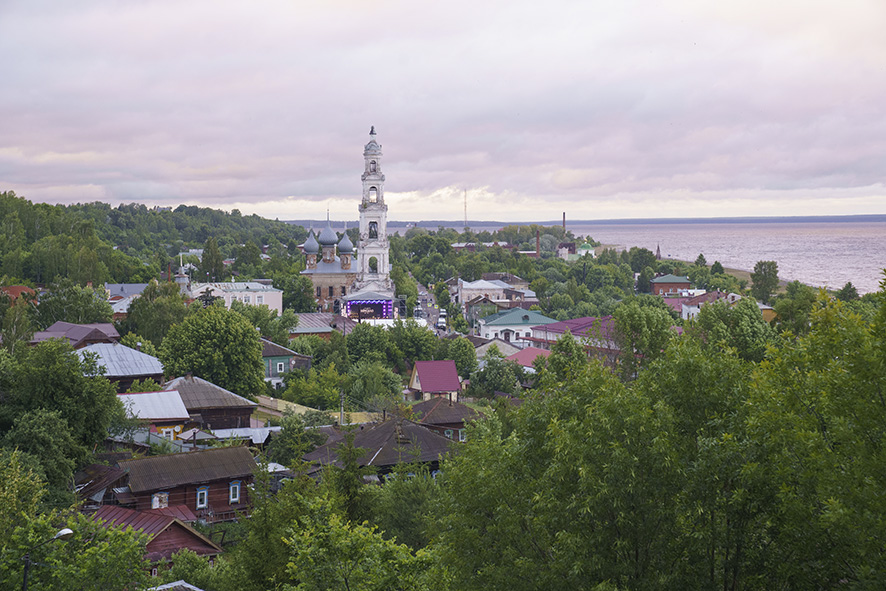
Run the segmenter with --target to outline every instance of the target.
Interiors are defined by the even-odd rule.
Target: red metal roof
[[[187,548],[202,556],[221,554],[223,549],[185,523],[175,517],[154,511],[141,512],[119,506],[103,505],[92,516],[93,521],[99,521],[106,527],[117,526],[123,528],[131,528],[149,536],[149,540],[146,549],[148,559],[152,562],[170,558],[172,554],[183,548]],[[187,533],[189,541],[184,543],[180,542],[170,545],[170,541],[176,539],[174,536],[162,536],[169,528]],[[161,535],[164,540],[153,543]]]
[[[535,359],[540,355],[546,357],[550,355],[551,351],[534,347],[527,347],[505,358],[507,360],[514,361],[525,367],[532,367]]]
[[[458,374],[455,361],[451,360],[438,360],[436,361],[416,361],[414,368],[420,383],[420,390],[423,392],[452,392],[459,391],[461,387],[461,383]]]

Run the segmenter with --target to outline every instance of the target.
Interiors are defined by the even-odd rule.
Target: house
[[[438,397],[415,404],[411,409],[418,423],[449,439],[466,442],[466,433],[465,426],[467,422],[480,418],[480,413],[461,403],[442,397]]]
[[[211,522],[230,520],[249,512],[250,505],[248,486],[252,481],[257,466],[249,450],[244,446],[205,449],[193,452],[153,456],[121,461],[117,464],[126,474],[127,486],[113,489],[114,499],[119,504],[141,511],[164,508],[174,505],[184,505],[193,510],[198,518]]]
[[[163,367],[159,359],[118,343],[96,343],[85,346],[77,352],[83,357],[88,353],[94,355],[97,359],[97,365],[104,368],[103,375],[114,384],[118,392],[125,392],[131,387],[134,381],[151,379],[159,383],[163,383]]]
[[[682,304],[680,312],[683,320],[687,320],[695,318],[699,313],[702,306],[706,304],[726,299],[728,295],[724,292],[716,291],[708,292],[685,299]]]
[[[496,347],[503,356],[509,356],[519,351],[521,349],[514,343],[510,343],[505,341],[500,338],[492,338],[481,344],[475,346],[475,353],[478,359],[482,359],[491,347]]]
[[[495,301],[485,296],[477,296],[465,304],[464,316],[470,326],[475,328],[479,319],[498,313],[509,308],[508,302],[502,301]]]
[[[575,340],[583,344],[587,350],[589,356],[598,358],[609,364],[614,364],[620,352],[615,336],[615,325],[612,315],[602,317],[586,317],[532,327],[532,336],[523,338],[534,346],[543,349],[550,350],[553,344],[568,331]]]
[[[450,452],[453,441],[415,422],[404,419],[393,419],[371,426],[365,426],[355,431],[353,446],[367,450],[358,460],[358,464],[362,467],[370,466],[376,468],[378,473],[383,475],[391,472],[397,464],[407,462],[420,462],[428,465],[432,471],[439,469],[440,458]],[[324,444],[313,451],[303,456],[304,460],[316,466],[314,472],[323,466],[332,464],[341,467],[337,454],[339,448],[343,443],[343,439]]]
[[[503,282],[512,288],[517,289],[528,289],[530,285],[528,281],[520,277],[508,272],[492,272],[488,273],[483,273],[481,277],[482,280],[491,281],[501,281]]]
[[[485,297],[494,300],[505,300],[504,292],[505,286],[485,280],[479,280],[471,282],[466,282],[459,279],[456,293],[453,301],[458,304],[464,304],[472,300],[477,297]]]
[[[519,347],[523,346],[522,337],[532,337],[532,326],[556,323],[556,320],[549,318],[538,312],[516,308],[501,312],[479,319],[477,332],[481,337],[490,339],[499,338],[509,343],[513,343]]]
[[[190,296],[195,299],[207,294],[216,297],[222,298],[225,303],[226,308],[230,309],[233,301],[239,301],[243,303],[257,306],[266,305],[270,309],[276,311],[277,315],[281,315],[283,308],[282,298],[284,292],[268,284],[264,281],[233,282],[193,283],[190,289]]]
[[[122,529],[131,528],[149,537],[145,549],[147,558],[152,564],[152,574],[156,575],[157,563],[170,560],[173,554],[184,549],[190,550],[201,556],[211,559],[223,552],[222,548],[177,517],[156,511],[138,511],[120,506],[104,505],[91,516],[92,520],[100,522],[106,528],[118,527]]]
[[[416,361],[410,378],[408,387],[414,394],[416,400],[428,400],[437,396],[442,396],[454,401],[458,401],[458,396],[461,389],[461,383],[454,360],[437,360],[435,361]]]
[[[76,350],[91,344],[102,343],[117,343],[120,339],[120,335],[111,323],[76,324],[60,321],[51,325],[44,331],[40,331],[35,333],[29,344],[33,346],[45,340],[56,338],[65,340]]]
[[[547,358],[551,352],[550,350],[533,347],[527,347],[515,353],[504,358],[507,360],[516,362],[526,370],[534,373],[534,363],[537,357],[543,357]]]
[[[296,369],[310,369],[312,357],[300,354],[262,337],[262,355],[265,373],[265,381],[270,383],[276,388],[284,387],[283,374]]]
[[[118,399],[122,402],[128,418],[133,418],[157,431],[161,436],[171,440],[176,439],[178,434],[182,433],[191,421],[188,411],[183,403],[180,394],[175,390],[170,391],[150,392],[127,394],[118,394]]]
[[[296,327],[290,331],[290,338],[295,338],[302,335],[309,334],[313,334],[328,340],[332,332],[335,331],[346,334],[350,333],[357,324],[357,321],[351,319],[331,312],[316,312],[312,313],[302,313],[298,314],[298,323]]]
[[[683,277],[667,274],[653,279],[650,281],[652,288],[652,293],[655,295],[672,294],[681,292],[681,291],[690,289],[691,283],[688,277]]]
[[[131,303],[138,298],[148,285],[147,283],[116,284],[106,283],[104,285],[108,300],[112,307],[113,313],[113,319],[115,322],[124,319],[128,316],[128,310]]]
[[[164,390],[174,390],[178,391],[184,404],[192,418],[193,422],[206,429],[247,427],[251,426],[250,418],[257,404],[249,400],[201,378],[189,374],[172,380],[164,384]]]

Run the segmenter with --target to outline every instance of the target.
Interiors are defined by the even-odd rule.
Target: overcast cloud
[[[328,207],[336,219],[357,219],[363,145],[373,124],[383,147],[386,196],[392,219],[461,219],[467,189],[470,219],[553,220],[566,210],[570,219],[886,213],[886,33],[886,3],[881,0],[565,1],[290,1],[228,2],[222,0],[118,1],[0,1],[0,187],[36,201],[67,203],[94,201],[156,205],[197,204],[282,219],[321,218]]]

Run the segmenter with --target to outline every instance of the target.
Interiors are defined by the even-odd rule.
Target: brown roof
[[[46,330],[35,333],[30,343],[35,344],[53,338],[66,339],[75,349],[92,342],[100,342],[113,343],[119,341],[120,335],[111,323],[77,324],[59,321],[49,326]]]
[[[16,300],[24,294],[31,295],[35,295],[35,291],[29,287],[24,285],[12,285],[0,287],[0,291],[8,295],[12,300]]]
[[[310,358],[310,356],[300,354],[267,339],[261,337],[262,347],[262,357],[282,357],[280,356]]]
[[[167,391],[174,390],[178,391],[185,406],[189,412],[196,410],[214,408],[231,408],[254,407],[258,405],[249,400],[199,377],[189,375],[171,380],[164,385],[163,390]]]
[[[432,425],[441,424],[461,423],[479,418],[481,414],[464,404],[448,400],[446,397],[434,397],[436,398],[416,404],[411,408],[417,418],[419,423]]]
[[[363,428],[355,432],[354,446],[366,450],[359,462],[361,466],[390,467],[402,462],[432,462],[449,453],[452,441],[414,422],[406,420],[389,420],[371,427]],[[323,445],[303,457],[305,461],[314,463],[339,465],[337,455],[337,449],[344,442],[336,441]]]
[[[129,473],[129,489],[134,493],[165,489],[188,484],[194,484],[226,479],[230,479],[252,475],[257,466],[247,447],[234,447],[220,448],[184,453],[155,456],[118,462],[120,467]]]
[[[77,489],[77,494],[80,499],[86,499],[93,496],[104,490],[123,477],[125,473],[122,469],[116,467],[100,464],[92,464],[87,466],[75,474],[74,478]]]
[[[437,360],[433,361],[415,361],[414,370],[418,377],[420,384],[420,390],[423,392],[453,392],[461,390],[461,385],[455,361],[451,360]]]
[[[92,519],[101,522],[106,527],[118,526],[124,529],[129,527],[150,536],[147,547],[147,558],[152,562],[170,558],[172,554],[183,548],[187,548],[195,552],[199,555],[214,555],[222,553],[222,549],[210,540],[177,518],[152,511],[141,512],[119,506],[109,505],[103,505],[93,514]],[[170,528],[183,529],[191,540],[183,545],[175,547],[168,547],[165,543],[155,549],[151,548],[152,540]]]

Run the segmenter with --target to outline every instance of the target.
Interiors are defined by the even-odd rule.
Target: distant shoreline
[[[724,217],[702,218],[649,218],[589,220],[567,219],[567,230],[572,226],[641,225],[708,224],[738,224],[785,223],[871,223],[886,222],[886,214],[862,214],[858,215],[794,216]],[[388,226],[394,228],[419,227],[432,229],[440,227],[460,229],[464,227],[464,222],[460,220],[389,221]],[[543,226],[562,226],[562,220],[506,222],[502,221],[468,220],[468,228],[475,229],[498,228],[511,225],[524,226],[535,224]],[[286,220],[286,223],[307,226],[321,226],[326,220]],[[356,220],[332,221],[333,226],[344,223],[355,224]]]

